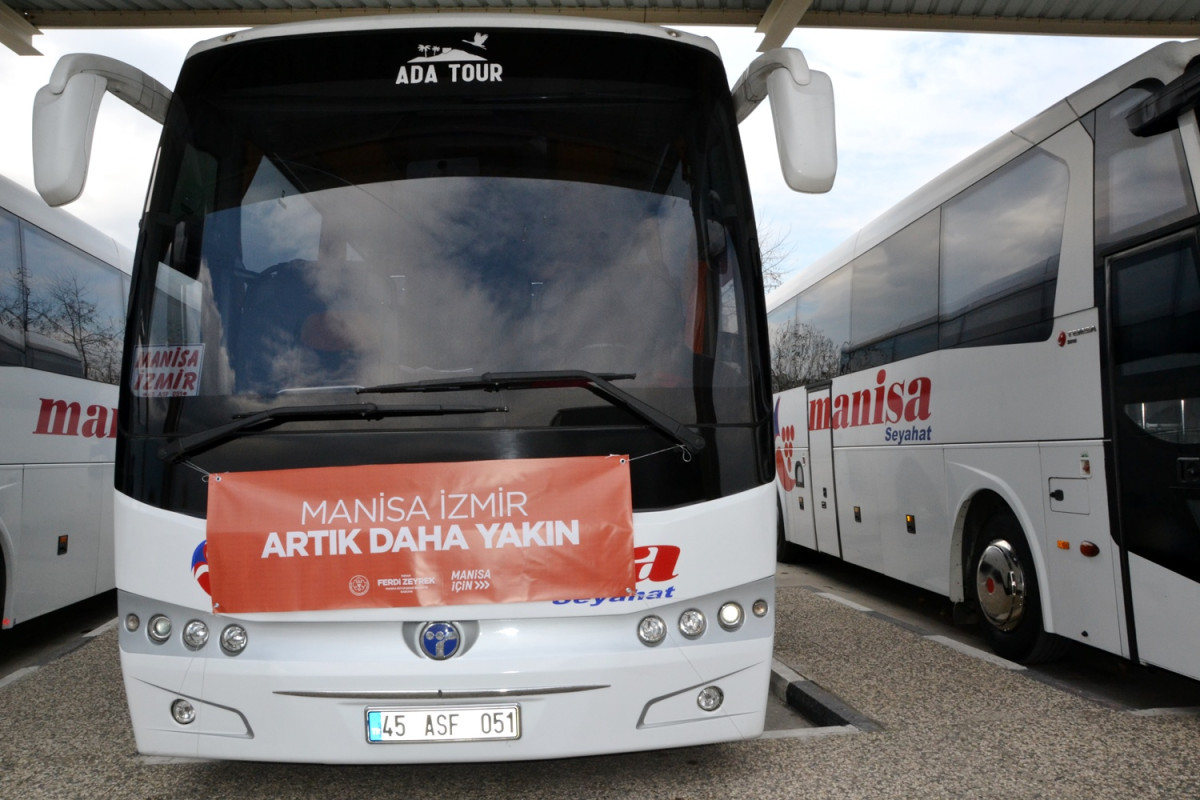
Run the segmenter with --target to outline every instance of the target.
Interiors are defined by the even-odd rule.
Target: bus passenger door
[[[817,425],[815,430],[810,417],[809,432],[809,452],[810,478],[812,489],[812,507],[816,530],[817,551],[841,557],[833,458],[832,425]],[[827,387],[809,392],[809,407],[828,407],[832,390]]]
[[[1200,679],[1200,240],[1191,229],[1107,259],[1110,407],[1119,533],[1139,660]]]
[[[807,425],[807,392],[802,388],[796,388],[779,394],[775,406],[776,428],[776,468],[787,541],[813,551],[817,547],[813,520],[811,483],[809,479],[809,455]]]

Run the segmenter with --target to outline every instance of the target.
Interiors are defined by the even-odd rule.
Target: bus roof
[[[75,247],[119,269],[127,274],[131,271],[132,253],[125,247],[64,209],[49,207],[37,194],[6,177],[0,175],[0,207],[63,240]]]
[[[199,42],[192,47],[187,57],[229,44],[279,37],[355,31],[371,31],[388,29],[453,28],[476,28],[489,31],[504,28],[531,30],[569,30],[603,32],[642,36],[682,42],[708,50],[719,57],[720,53],[715,43],[709,38],[651,24],[572,17],[551,17],[528,15],[501,15],[489,13],[424,14],[325,20],[268,25],[244,30]]]
[[[1157,46],[1088,84],[990,143],[939,175],[882,214],[771,293],[767,305],[769,312],[802,289],[818,281],[873,247],[1020,154],[1053,135],[1139,81],[1153,79],[1168,83],[1181,75],[1190,61],[1200,56],[1200,40],[1184,42],[1168,42]]]

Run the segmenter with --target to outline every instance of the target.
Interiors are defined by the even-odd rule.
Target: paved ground
[[[1064,798],[1200,798],[1200,717],[1192,713],[1134,713],[1116,710],[956,650],[798,586],[780,586],[777,599],[777,659],[878,725],[873,733],[850,727],[811,730],[747,743],[583,759],[525,763],[373,768],[216,763],[154,763],[135,754],[121,689],[114,631],[105,632],[83,647],[0,688],[0,798],[350,798],[645,798],[680,800],[699,798]]]

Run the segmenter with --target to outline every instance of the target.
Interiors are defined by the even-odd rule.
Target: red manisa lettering
[[[41,404],[37,425],[33,434],[76,436],[91,438],[115,438],[117,427],[117,410],[99,405],[89,405],[81,424],[82,407],[80,403],[44,398],[40,398]]]
[[[907,382],[901,380],[886,384],[886,370],[879,370],[874,388],[809,401],[809,430],[840,429],[870,425],[923,421],[930,417],[931,378],[919,377]]]

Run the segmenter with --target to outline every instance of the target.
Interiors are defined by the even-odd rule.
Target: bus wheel
[[[983,635],[995,653],[1006,659],[1023,663],[1035,663],[1053,660],[1064,654],[1070,644],[1065,639],[1046,632],[1043,625],[1039,586],[1030,549],[1017,520],[1010,513],[990,517],[983,527],[973,562],[976,592],[980,610],[980,624]]]

